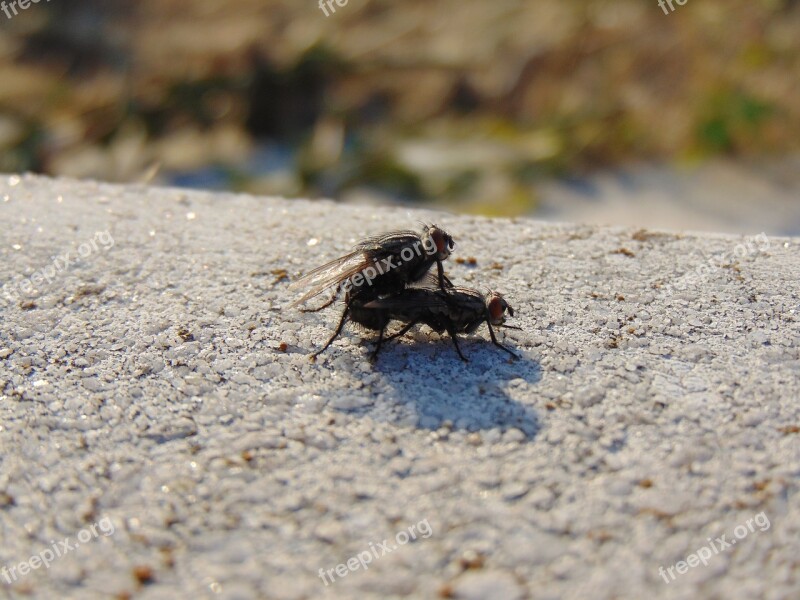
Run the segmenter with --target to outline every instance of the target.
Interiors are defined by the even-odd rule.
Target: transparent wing
[[[327,279],[339,272],[346,270],[348,262],[363,262],[363,252],[360,250],[355,250],[345,255],[332,260],[310,271],[294,282],[289,287],[289,289],[297,289],[308,286],[313,283]]]
[[[424,288],[409,288],[399,294],[390,296],[371,301],[363,306],[367,308],[377,309],[397,313],[414,312],[422,309],[434,311],[443,310],[447,310],[449,307],[447,300],[443,294],[437,290]]]
[[[421,244],[421,239],[417,233],[410,231],[396,231],[364,239],[356,245],[353,251],[314,269],[290,285],[290,289],[297,289],[310,286],[312,287],[300,298],[291,304],[290,308],[298,305],[320,294],[329,288],[339,285],[346,280],[367,268],[379,263],[384,259],[392,255],[399,255],[404,248]],[[419,252],[424,251],[420,246]]]
[[[444,292],[438,289],[422,288],[408,288],[400,294],[377,299],[365,304],[365,308],[383,309],[391,312],[396,311],[404,311],[424,308],[433,312],[459,310],[483,310],[485,303],[483,296],[475,289],[453,287]]]
[[[377,252],[385,255],[394,254],[398,254],[406,247],[413,247],[414,244],[421,244],[421,240],[418,233],[411,231],[395,231],[367,238],[358,243],[355,248],[356,251],[375,253]],[[420,247],[420,252],[424,249]]]
[[[300,298],[290,305],[292,307],[300,304],[318,295],[327,289],[338,285],[345,281],[371,264],[367,256],[359,249],[348,254],[333,260],[311,271],[290,285],[290,289],[296,289],[310,286],[309,290]]]
[[[429,271],[425,275],[423,278],[418,281],[409,284],[409,289],[440,289],[439,284],[438,273]],[[444,282],[445,288],[454,288],[451,280],[445,275],[444,278]]]

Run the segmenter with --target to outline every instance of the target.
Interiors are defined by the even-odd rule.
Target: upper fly
[[[343,293],[370,290],[358,296],[376,298],[383,295],[399,293],[410,284],[424,278],[433,264],[437,265],[438,284],[440,289],[445,290],[447,280],[441,263],[449,257],[455,246],[452,237],[436,225],[425,225],[421,232],[405,231],[392,232],[365,239],[356,245],[352,251],[311,271],[292,284],[291,288],[310,286],[309,290],[290,306],[296,306],[326,291],[331,291],[331,299],[323,307],[328,305]]]

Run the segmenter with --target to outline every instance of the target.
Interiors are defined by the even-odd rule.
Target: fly
[[[485,295],[474,289],[459,287],[454,287],[444,290],[421,288],[409,288],[399,294],[371,301],[364,305],[364,309],[380,311],[386,318],[404,323],[403,329],[387,339],[393,339],[403,335],[418,324],[424,324],[437,333],[448,332],[461,359],[467,361],[458,344],[458,334],[472,334],[481,324],[486,323],[493,344],[517,359],[518,357],[514,352],[499,342],[495,334],[494,327],[518,328],[505,324],[506,312],[513,317],[514,310],[499,292],[491,291]]]
[[[317,357],[339,336],[345,324],[349,320],[367,329],[379,331],[379,337],[372,358],[376,357],[384,340],[402,336],[417,324],[424,324],[439,333],[446,331],[450,334],[459,357],[464,361],[468,361],[461,351],[458,342],[458,334],[471,334],[483,323],[487,324],[493,344],[517,359],[516,354],[498,341],[493,327],[517,328],[505,324],[506,314],[514,315],[513,309],[499,293],[492,291],[485,295],[474,289],[449,287],[444,290],[427,288],[408,288],[397,294],[374,299],[366,295],[347,295],[345,310],[334,334],[323,347],[312,356]],[[403,323],[402,329],[388,338],[384,337],[387,326],[393,320]]]
[[[365,301],[369,298],[376,299],[382,296],[401,292],[408,285],[423,279],[435,262],[437,266],[438,287],[444,291],[448,281],[444,274],[442,262],[448,258],[455,247],[452,237],[436,225],[425,225],[420,233],[412,231],[396,231],[365,239],[356,245],[352,251],[311,271],[290,286],[294,289],[310,286],[309,290],[291,306],[295,306],[317,296],[327,290],[333,290],[331,299],[315,311],[330,305],[343,290],[353,298],[357,297]],[[360,290],[366,289],[370,291],[361,295]]]

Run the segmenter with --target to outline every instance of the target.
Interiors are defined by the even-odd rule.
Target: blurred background
[[[315,0],[43,0],[24,9],[6,0],[0,11],[0,171],[41,173],[119,182],[140,182],[365,203],[399,203],[472,213],[664,228],[800,235],[800,3],[796,0],[690,0],[671,11],[654,0],[349,0],[320,7]]]

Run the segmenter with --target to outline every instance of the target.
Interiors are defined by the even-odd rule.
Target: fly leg
[[[457,352],[460,358],[465,362],[470,362],[462,353],[459,346],[457,336],[456,328],[451,326],[451,327],[446,328],[452,339]]]
[[[319,350],[311,355],[311,358],[314,359],[328,348],[333,342],[340,334],[347,320],[349,314],[350,308],[350,304],[348,303],[345,308],[339,323],[335,332],[323,347]]]
[[[441,291],[445,292],[447,287],[452,288],[453,285],[449,278],[445,276],[443,268],[442,261],[437,260],[436,263],[437,263],[438,281]]]
[[[487,323],[493,344],[500,348],[511,355],[511,356],[515,358],[519,358],[519,356],[511,350],[499,342],[497,339],[492,326],[488,320]]]
[[[371,355],[371,360],[376,360],[381,347],[382,343],[384,339],[384,333],[386,328],[386,324],[380,329],[378,341],[375,348]]]
[[[398,332],[388,337],[387,340],[391,340],[402,336],[406,333],[417,324],[420,320],[414,320],[404,327]]]
[[[314,308],[300,308],[300,312],[308,313],[313,312],[317,312],[326,308],[332,304],[338,297],[334,295],[331,299],[322,305],[318,307]]]

